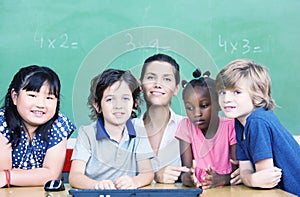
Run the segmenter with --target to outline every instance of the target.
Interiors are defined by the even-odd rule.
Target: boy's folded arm
[[[270,159],[265,159],[260,161],[255,164],[256,170],[255,172],[250,161],[240,161],[240,173],[242,181],[245,185],[252,187],[268,188],[272,188],[276,186],[279,182],[282,174],[280,169],[276,167],[274,167],[272,158],[268,158]]]
[[[246,185],[250,187],[255,187],[255,185],[253,183],[252,179],[252,175],[254,172],[254,170],[250,161],[240,161],[240,175],[242,182]]]

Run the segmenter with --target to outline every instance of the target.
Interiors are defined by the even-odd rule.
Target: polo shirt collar
[[[110,138],[109,134],[108,133],[104,127],[103,121],[100,119],[98,119],[96,126],[97,131],[96,134],[96,139],[98,140],[106,138]],[[126,123],[126,128],[124,129],[127,129],[129,137],[132,138],[136,137],[136,132],[133,125],[131,121],[131,119],[129,119]]]

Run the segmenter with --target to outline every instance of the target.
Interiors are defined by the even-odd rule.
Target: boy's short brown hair
[[[267,109],[267,110],[271,110],[275,107],[275,103],[271,96],[271,82],[269,74],[267,69],[263,65],[257,64],[253,61],[248,59],[238,59],[231,62],[224,67],[218,74],[216,78],[216,86],[218,91],[224,89],[232,89],[237,88],[237,84],[242,80],[247,82],[248,86],[247,88],[252,99],[253,105],[256,107],[263,107]]]

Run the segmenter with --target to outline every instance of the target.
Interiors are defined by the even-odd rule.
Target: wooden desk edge
[[[291,197],[296,195],[294,195],[279,189],[255,189],[247,187],[243,185],[236,186],[227,186],[205,190],[203,192],[200,196],[203,197],[227,196],[234,197],[244,196],[259,197],[270,197],[268,196],[277,197],[284,197],[289,196]],[[69,184],[65,184],[65,190],[58,192],[45,192],[43,187],[22,187],[0,188],[0,197],[22,197],[28,195],[34,197],[46,196],[57,197],[70,197],[69,190],[72,189]],[[171,189],[188,188],[179,183],[174,184],[152,184],[144,187],[141,189]]]

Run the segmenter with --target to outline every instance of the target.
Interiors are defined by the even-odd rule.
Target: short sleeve
[[[175,137],[188,143],[192,143],[191,137],[189,131],[190,131],[189,127],[189,123],[190,123],[188,118],[185,118],[181,120],[176,131]]]
[[[148,159],[151,159],[156,156],[155,155],[148,139],[149,138],[140,138],[136,153],[137,155],[137,161]]]
[[[65,116],[59,112],[57,120],[53,123],[51,130],[50,134],[49,132],[48,140],[49,138],[48,148],[50,148],[54,146],[66,138],[69,138],[76,128],[74,124]]]
[[[79,127],[75,145],[73,151],[73,152],[71,160],[82,160],[86,162],[88,161],[91,155],[91,146],[89,136],[87,135],[87,131],[93,132],[89,130],[90,126],[82,126],[80,127]]]
[[[7,123],[6,122],[4,114],[4,110],[2,109],[0,109],[0,133],[9,140],[10,140],[10,135],[8,135]]]
[[[256,118],[249,121],[246,136],[246,141],[248,142],[249,146],[250,155],[252,155],[253,162],[255,163],[261,160],[263,160],[269,158],[273,158],[272,151],[271,136],[271,132],[270,128],[266,122],[264,120]]]

